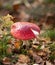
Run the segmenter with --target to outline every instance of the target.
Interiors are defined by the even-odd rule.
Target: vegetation
[[[55,0],[41,0],[43,1],[39,0],[17,0],[19,1],[15,0],[14,1],[12,0],[2,0],[4,1],[1,0],[0,5],[0,65],[32,65],[36,64],[43,65],[50,65],[48,64],[53,65],[55,65],[55,7],[54,9]],[[38,25],[39,25],[41,32],[40,30],[40,35],[36,38],[40,38],[38,39],[32,39],[27,42],[31,45],[27,46],[29,45],[24,45],[23,47],[23,39],[22,41],[20,40],[15,39],[11,34],[10,32],[11,28],[11,25],[16,22],[23,22],[21,21],[26,21],[34,23]],[[9,5],[8,2],[8,1],[9,1]]]

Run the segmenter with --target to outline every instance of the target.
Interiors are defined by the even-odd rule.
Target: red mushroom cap
[[[29,40],[36,37],[35,33],[33,32],[37,32],[39,34],[40,33],[40,29],[36,24],[27,22],[18,22],[14,23],[11,27],[11,34],[16,38],[22,40]]]

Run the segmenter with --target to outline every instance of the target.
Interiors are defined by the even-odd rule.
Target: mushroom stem
[[[25,48],[28,49],[29,49],[31,42],[30,44],[29,40],[25,40],[24,42],[23,40],[23,46],[27,47]]]
[[[23,45],[29,46],[30,45],[28,40],[24,41],[23,39]]]

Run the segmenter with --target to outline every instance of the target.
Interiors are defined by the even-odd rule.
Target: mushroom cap
[[[29,40],[34,38],[40,33],[40,29],[36,24],[27,22],[18,22],[14,23],[11,27],[11,33],[13,36],[14,37],[17,39],[22,40]],[[36,31],[37,34],[35,34]]]

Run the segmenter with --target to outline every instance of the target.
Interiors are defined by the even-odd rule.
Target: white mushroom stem
[[[23,47],[24,45],[29,46],[30,44],[27,39],[25,42],[23,39]]]

